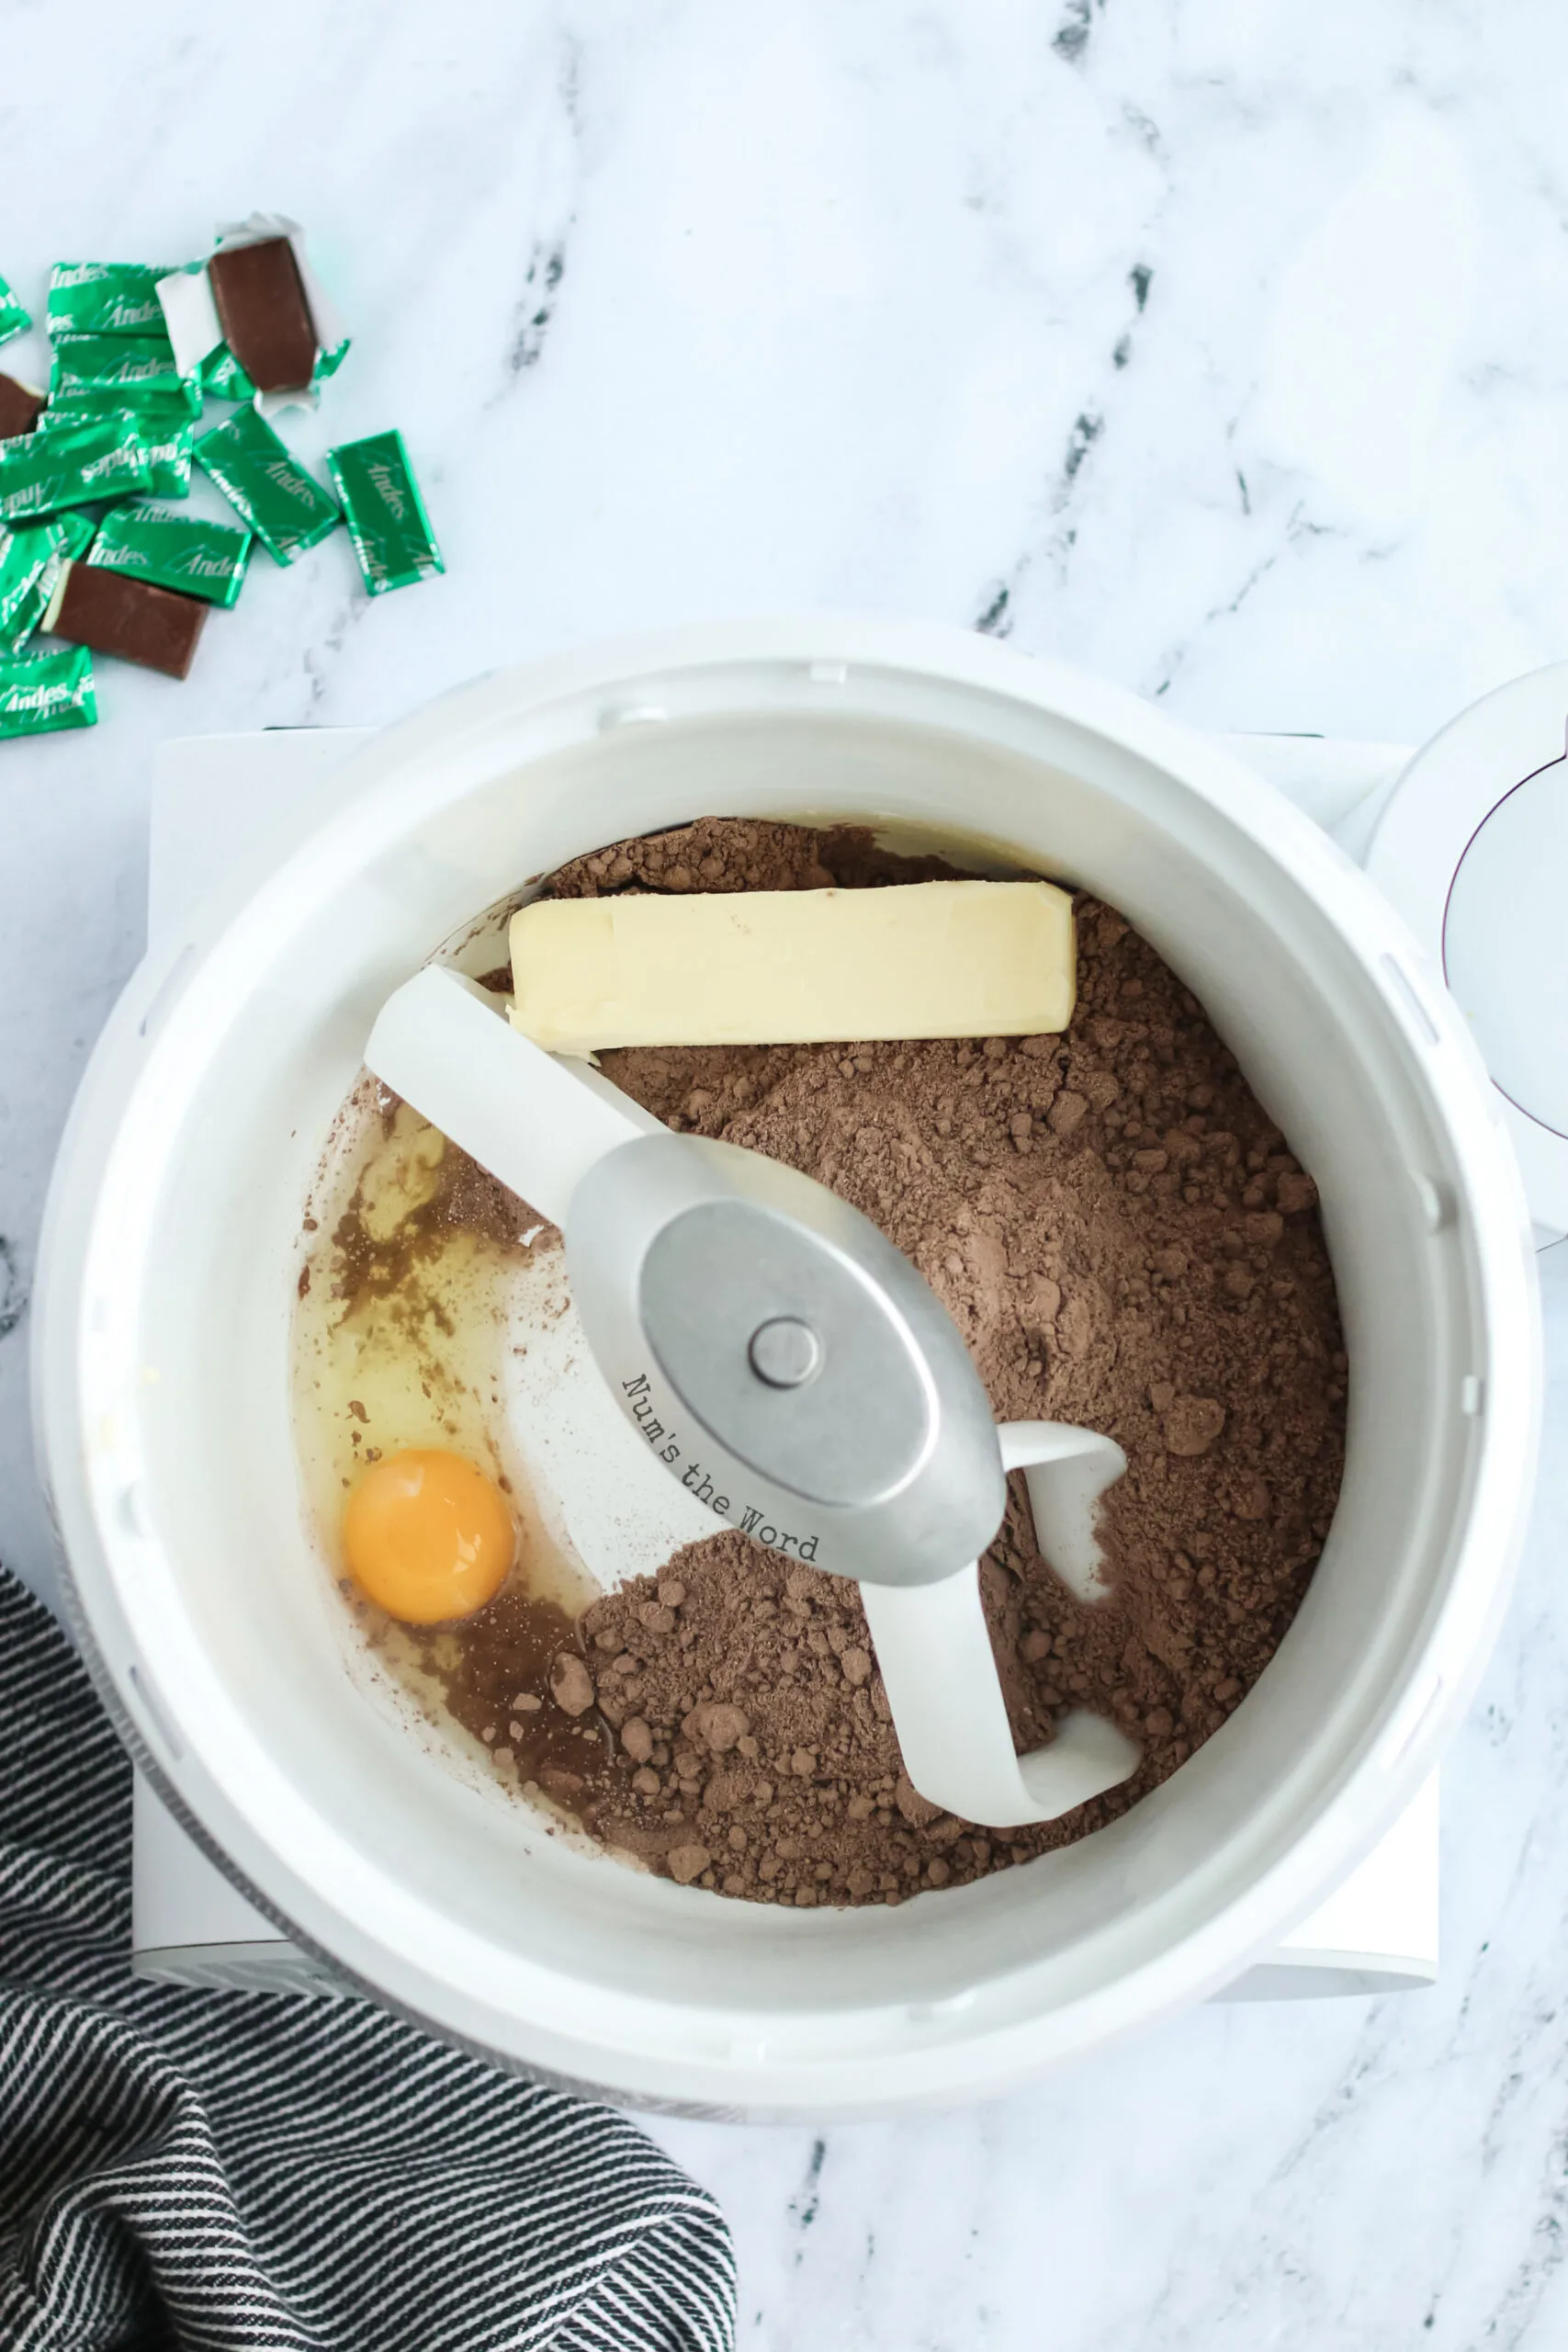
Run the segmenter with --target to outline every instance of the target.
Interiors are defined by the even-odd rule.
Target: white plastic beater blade
[[[1129,1778],[1140,1762],[1140,1749],[1111,1723],[1080,1709],[1060,1719],[1051,1746],[1022,1758],[1016,1754],[981,1599],[977,1564],[935,1584],[898,1588],[863,1581],[861,1592],[907,1773],[919,1795],[961,1818],[997,1829],[1054,1819]],[[1041,1551],[1080,1598],[1092,1598],[1100,1557],[1094,1532],[1094,1507],[1103,1490],[1126,1470],[1125,1456],[1114,1442],[1093,1431],[1042,1422],[1004,1424],[998,1431],[1005,1467],[1024,1469]]]
[[[664,1131],[660,1122],[589,1066],[561,1063],[511,1026],[491,993],[450,968],[431,967],[397,989],[381,1009],[365,1052],[366,1066],[419,1114],[550,1222],[562,1226],[572,1193],[588,1169],[607,1153],[641,1134]]]
[[[1127,1462],[1122,1449],[1111,1438],[1073,1425],[1032,1421],[999,1424],[998,1432],[1004,1471],[1023,1471],[1039,1553],[1080,1601],[1090,1602],[1102,1596],[1100,1551],[1096,1531],[1096,1510],[1101,1495],[1126,1473]]]

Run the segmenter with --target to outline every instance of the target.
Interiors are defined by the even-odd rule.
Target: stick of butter
[[[643,894],[535,901],[512,918],[513,1023],[542,1047],[570,1056],[627,1046],[769,1044],[984,1036],[1061,1032],[1071,1019],[1076,991],[1075,932],[1070,895],[1049,883],[962,880],[867,888],[684,895]]]

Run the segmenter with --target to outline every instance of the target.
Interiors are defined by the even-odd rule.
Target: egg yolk
[[[348,1498],[344,1519],[344,1539],[348,1568],[361,1589],[390,1615],[408,1623],[429,1624],[468,1616],[488,1603],[501,1588],[516,1556],[516,1530],[506,1502],[494,1482],[467,1458],[445,1450],[417,1449],[398,1453],[372,1465]]]

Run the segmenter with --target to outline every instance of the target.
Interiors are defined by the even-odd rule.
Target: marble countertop
[[[253,206],[300,218],[356,338],[320,418],[284,424],[302,455],[395,423],[412,450],[449,564],[445,581],[368,603],[341,534],[287,572],[261,559],[236,612],[216,616],[187,685],[101,663],[98,730],[0,748],[0,1557],[38,1577],[48,1555],[26,1420],[27,1302],[47,1170],[83,1057],[143,943],[149,759],[166,735],[277,725],[375,723],[497,662],[635,625],[819,606],[943,618],[1071,658],[1216,729],[1304,729],[1413,742],[1490,685],[1562,653],[1568,630],[1564,86],[1568,17],[1406,0],[838,0],[759,10],[712,0],[459,0],[421,12],[276,0],[255,43],[194,0],[9,10],[0,22],[0,268],[29,301],[60,255],[182,260]],[[1207,2009],[998,2107],[826,2134],[660,2123],[658,2134],[720,2193],[741,2244],[745,2346],[877,2352],[1374,2352],[1553,2346],[1568,2335],[1564,1910],[1568,1910],[1568,1654],[1557,1587],[1568,1472],[1568,1248],[1544,1260],[1551,1375],[1548,1463],[1517,1605],[1445,1779],[1445,1971],[1434,1992],[1369,2001]],[[28,374],[38,346],[11,345],[0,363]]]

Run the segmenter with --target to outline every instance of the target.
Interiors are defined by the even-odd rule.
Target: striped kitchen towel
[[[727,2352],[734,2341],[735,2273],[728,2230],[716,2205],[621,2116],[509,2077],[350,1996],[196,1990],[135,1980],[129,1972],[131,1769],[76,1657],[47,1612],[0,1570],[0,2347],[6,2352],[164,2352],[178,2346],[296,2352]]]

